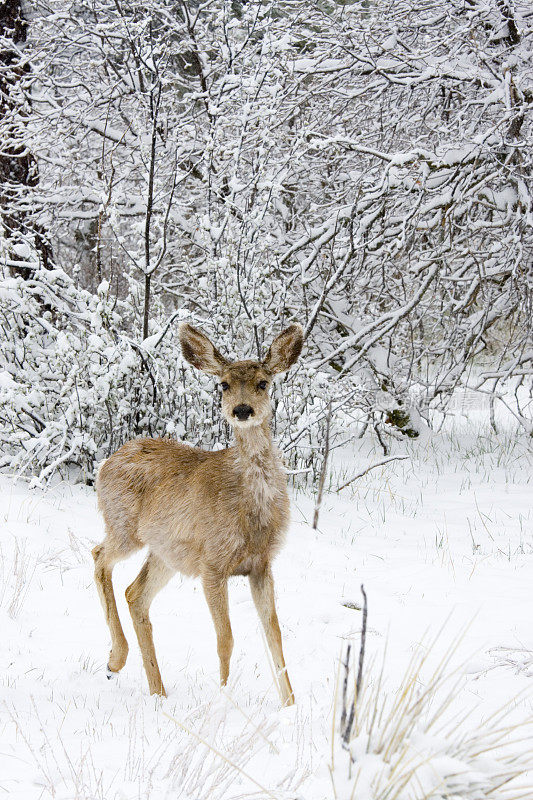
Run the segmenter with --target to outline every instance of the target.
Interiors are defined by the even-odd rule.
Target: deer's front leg
[[[275,606],[273,576],[268,566],[264,571],[257,573],[251,573],[249,577],[252,597],[265,632],[267,640],[279,678],[283,706],[293,705],[295,701],[293,692],[288,675],[283,654],[281,633]]]
[[[229,674],[230,660],[233,648],[233,639],[229,615],[227,579],[223,578],[215,572],[205,571],[202,575],[202,582],[205,595],[213,621],[217,638],[217,648],[220,664],[220,677],[221,685],[226,685]]]

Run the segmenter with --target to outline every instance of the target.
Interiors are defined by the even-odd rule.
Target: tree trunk
[[[23,203],[28,188],[38,184],[38,172],[36,160],[26,146],[25,138],[27,113],[21,86],[30,71],[30,66],[21,58],[20,47],[26,41],[28,24],[23,14],[21,0],[4,0],[0,5],[0,134],[2,141],[2,150],[0,154],[0,205],[2,217],[3,233],[9,245],[10,256],[13,261],[24,261],[24,257],[13,247],[17,244],[26,244],[37,252],[44,267],[48,268],[51,257],[51,250],[41,227],[37,225]],[[10,270],[29,279],[33,271],[31,267],[13,264]]]

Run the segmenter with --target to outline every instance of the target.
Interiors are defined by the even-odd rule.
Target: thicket
[[[292,467],[320,472],[324,422],[331,397],[333,447],[371,428],[386,447],[388,436],[416,438],[433,408],[445,409],[456,387],[467,385],[506,403],[509,379],[518,390],[512,412],[530,433],[531,340],[533,227],[532,154],[533,55],[530,5],[499,0],[447,0],[420,5],[413,2],[189,2],[93,0],[39,2],[31,6],[11,0],[0,9],[0,196],[2,211],[0,306],[0,417],[1,465],[46,479],[60,467],[76,465],[90,481],[96,462],[132,436],[173,434],[211,448],[227,441],[213,384],[184,368],[177,348],[176,321],[186,318],[205,329],[227,355],[259,358],[275,333],[292,320],[303,322],[307,339],[303,363],[275,389],[275,429]]]

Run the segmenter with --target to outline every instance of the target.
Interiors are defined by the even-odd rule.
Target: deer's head
[[[222,355],[203,332],[187,323],[180,323],[179,336],[184,358],[195,367],[206,373],[217,376],[222,390],[222,414],[232,426],[242,428],[261,424],[270,417],[271,409],[269,390],[273,377],[288,370],[297,361],[303,346],[303,328],[298,324],[292,324],[273,341],[264,360],[260,362],[249,360],[230,362]]]

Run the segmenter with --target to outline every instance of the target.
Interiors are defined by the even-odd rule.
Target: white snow
[[[229,588],[235,645],[229,687],[220,691],[214,631],[199,582],[176,577],[152,604],[154,638],[169,699],[150,698],[123,592],[142,564],[142,554],[115,567],[114,582],[121,617],[130,646],[129,660],[119,677],[109,682],[104,675],[110,640],[93,582],[90,548],[103,537],[92,488],[63,482],[43,492],[3,475],[0,479],[0,621],[1,631],[0,786],[11,800],[102,798],[106,800],[185,798],[301,798],[317,800],[334,797],[330,775],[333,702],[339,658],[348,640],[358,652],[362,613],[341,603],[361,606],[360,583],[368,594],[367,681],[376,680],[383,649],[387,643],[385,680],[392,688],[414,654],[444,626],[429,662],[438,662],[451,642],[459,644],[450,669],[465,661],[455,703],[448,716],[472,710],[463,727],[475,733],[502,704],[514,698],[511,721],[519,721],[531,713],[533,646],[531,607],[533,556],[531,466],[524,439],[507,427],[497,438],[473,412],[422,446],[404,441],[393,451],[411,455],[369,473],[339,495],[330,491],[323,499],[318,532],[310,529],[314,500],[306,490],[293,491],[293,519],[286,546],[274,567],[286,659],[298,703],[281,711],[246,578],[234,578]],[[359,452],[335,456],[331,476],[333,488],[383,455],[364,439]],[[435,772],[457,770],[471,786],[482,786],[492,762],[482,760],[467,774],[442,750],[419,775],[430,784]],[[350,797],[346,754],[336,745],[333,775],[340,799]],[[372,798],[369,779],[383,764],[380,756],[366,753],[359,797]],[[429,743],[421,734],[409,746],[425,753]]]
[[[12,389],[16,387],[16,384],[11,374],[5,370],[1,370],[0,373],[0,389],[4,388],[7,389]]]

